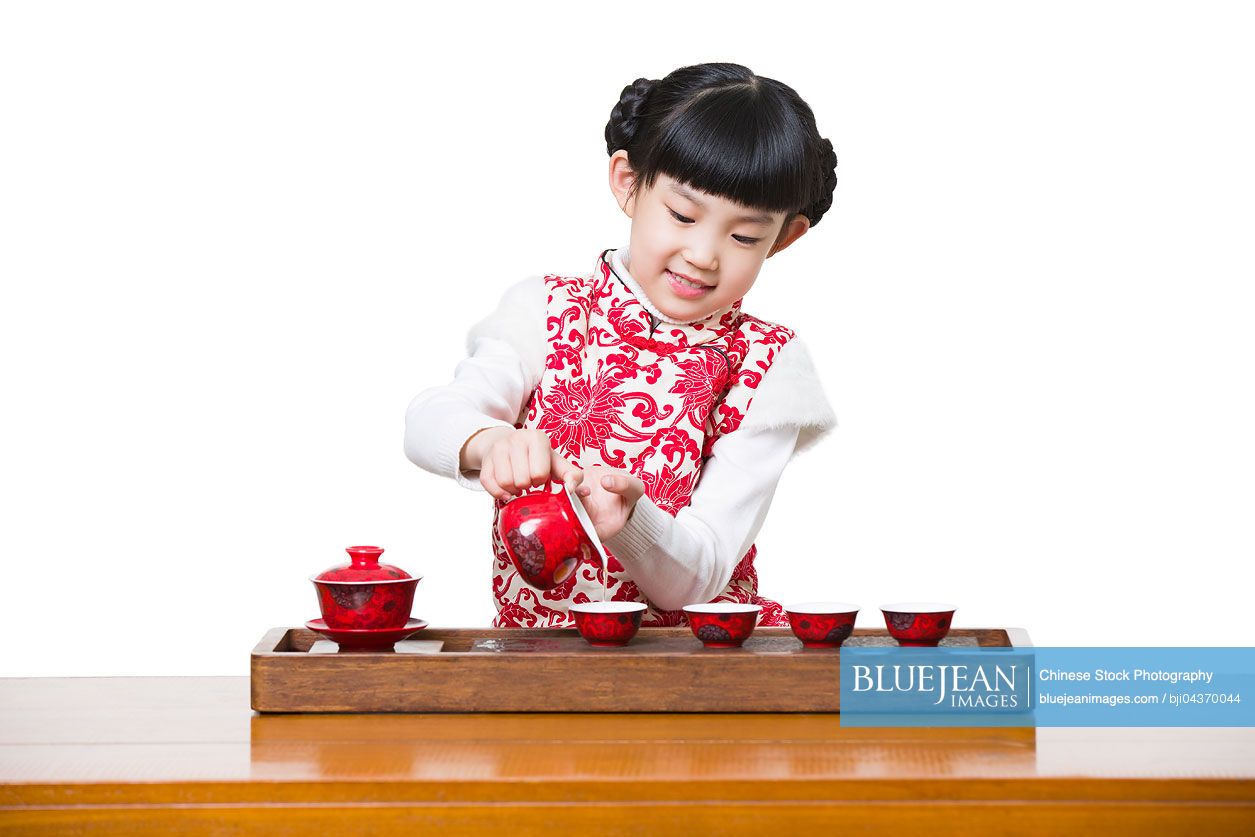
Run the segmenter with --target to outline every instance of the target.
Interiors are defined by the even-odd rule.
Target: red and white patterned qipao
[[[687,505],[715,441],[740,427],[758,386],[779,350],[795,336],[791,330],[742,313],[740,300],[700,321],[682,325],[663,322],[649,312],[614,270],[606,251],[601,254],[591,275],[571,277],[546,275],[548,352],[544,372],[527,405],[522,427],[544,430],[556,452],[583,469],[595,465],[626,470],[644,482],[647,498],[672,517]],[[546,592],[526,585],[505,553],[496,528],[501,501],[496,502],[493,523],[495,627],[564,627],[573,625],[569,604],[602,599],[602,580],[596,564],[585,561],[560,585]],[[756,549],[752,544],[734,569],[728,585],[712,600],[762,604],[759,625],[788,625],[782,606],[757,594]],[[620,601],[643,601],[649,605],[641,624],[648,626],[686,625],[682,610],[661,610],[648,601],[608,549],[607,598]]]

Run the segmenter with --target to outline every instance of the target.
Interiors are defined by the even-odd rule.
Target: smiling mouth
[[[680,283],[694,289],[704,289],[710,287],[712,287],[692,279],[684,275],[673,272],[674,271],[666,271],[676,280]]]

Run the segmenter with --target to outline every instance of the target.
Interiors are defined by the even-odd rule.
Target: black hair
[[[604,131],[609,155],[623,148],[636,175],[632,195],[641,186],[652,187],[661,172],[687,185],[756,209],[786,213],[786,220],[801,212],[814,227],[831,205],[836,181],[837,159],[830,140],[820,137],[811,108],[791,87],[773,79],[758,76],[742,65],[727,63],[709,63],[679,68],[660,80],[639,79],[624,88]]]

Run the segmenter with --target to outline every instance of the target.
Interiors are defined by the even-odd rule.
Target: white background
[[[759,542],[762,593],[780,600],[831,598],[862,603],[860,626],[877,626],[881,602],[914,597],[957,601],[959,626],[1024,626],[1039,645],[1252,645],[1249,574],[1255,551],[1255,351],[1253,25],[1242,3],[985,3],[747,4],[734,2],[463,6],[456,13],[419,3],[219,3],[8,3],[0,8],[0,344],[3,352],[0,675],[246,674],[249,650],[269,627],[298,625],[319,614],[308,576],[346,559],[343,546],[378,542],[392,562],[423,576],[414,612],[440,626],[486,625],[491,617],[488,499],[416,469],[402,454],[403,411],[414,393],[449,379],[468,329],[511,283],[534,273],[588,271],[600,250],[625,243],[629,226],[609,192],[603,129],[623,85],[695,62],[729,60],[790,84],[810,103],[841,161],[834,207],[817,228],[765,267],[745,309],[795,328],[812,349],[841,427],[788,469]]]

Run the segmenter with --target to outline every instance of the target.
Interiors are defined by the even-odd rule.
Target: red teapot
[[[567,484],[547,482],[543,488],[524,493],[505,503],[499,510],[497,528],[504,550],[528,584],[539,589],[552,589],[567,579],[582,560],[592,561],[596,566],[605,566],[606,558],[603,547],[592,523],[580,500]]]

